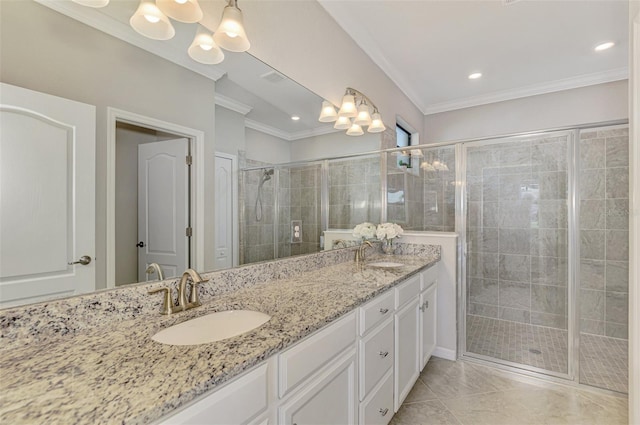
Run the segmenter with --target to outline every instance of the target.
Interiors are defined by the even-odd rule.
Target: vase
[[[383,239],[381,245],[382,251],[384,254],[391,255],[394,253],[393,239]]]

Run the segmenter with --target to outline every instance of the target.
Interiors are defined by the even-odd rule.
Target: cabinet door
[[[356,411],[357,395],[355,390],[356,370],[356,357],[355,348],[323,370],[319,377],[303,387],[279,408],[278,423],[289,425],[320,424],[356,424]]]
[[[396,313],[395,318],[395,367],[394,390],[394,410],[397,412],[402,403],[412,388],[419,375],[419,321],[420,317],[419,304],[419,297],[415,297],[413,301],[410,302]]]
[[[421,329],[420,334],[421,341],[420,346],[420,360],[421,358],[420,370],[422,370],[426,365],[436,346],[436,316],[436,301],[437,285],[435,282],[426,290],[421,293],[420,298],[420,304],[419,308],[421,317],[420,324]]]

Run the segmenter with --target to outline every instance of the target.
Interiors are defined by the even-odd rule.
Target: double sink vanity
[[[147,293],[177,283],[173,279],[17,308],[0,310],[1,341],[0,352],[0,423],[142,423],[185,424],[189,423],[264,424],[345,423],[387,424],[410,390],[435,347],[435,300],[440,246],[402,244],[402,255],[380,256],[356,264],[352,248],[261,263],[201,275],[208,281],[199,284],[200,307],[169,315],[160,314],[161,298]],[[214,342],[201,341],[212,336],[206,330],[216,333]]]

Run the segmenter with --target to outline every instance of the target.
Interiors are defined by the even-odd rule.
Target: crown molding
[[[245,118],[245,127],[267,134],[280,138],[287,141],[291,141],[291,134],[276,128],[257,121],[251,119]]]
[[[130,44],[156,55],[214,81],[218,80],[227,73],[214,67],[196,62],[190,59],[185,52],[175,48],[169,43],[160,43],[146,38],[138,34],[128,25],[118,21],[92,8],[78,5],[68,1],[34,0],[38,3],[78,21]]]
[[[561,91],[594,85],[628,79],[629,71],[627,67],[597,73],[587,74],[569,78],[508,90],[495,92],[484,95],[478,96],[452,101],[438,103],[428,106],[425,110],[425,115],[433,114],[488,104]]]
[[[246,115],[254,108],[229,97],[225,96],[221,94],[215,93],[215,104],[243,115]]]
[[[315,128],[292,133],[287,132],[268,125],[251,119],[245,118],[245,126],[254,130],[280,138],[287,141],[294,141],[306,138],[328,134],[342,131],[344,130],[336,130],[331,126]]]
[[[291,138],[290,140],[298,140],[306,138],[320,136],[334,133],[338,132],[342,132],[345,130],[338,130],[333,128],[333,126],[324,126],[322,127],[314,128],[312,129],[304,130],[290,134]]]

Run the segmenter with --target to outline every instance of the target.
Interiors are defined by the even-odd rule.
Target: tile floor
[[[608,425],[627,424],[627,398],[607,395],[563,385],[545,382],[492,368],[463,361],[455,362],[432,357],[410,393],[398,412],[391,421],[391,425],[445,425],[449,424],[468,425],[534,425],[547,424]]]
[[[474,353],[557,372],[567,373],[567,331],[563,330],[472,315],[467,315],[467,351]],[[628,371],[628,341],[615,338],[581,333],[580,346],[580,383],[619,392],[627,393]]]

